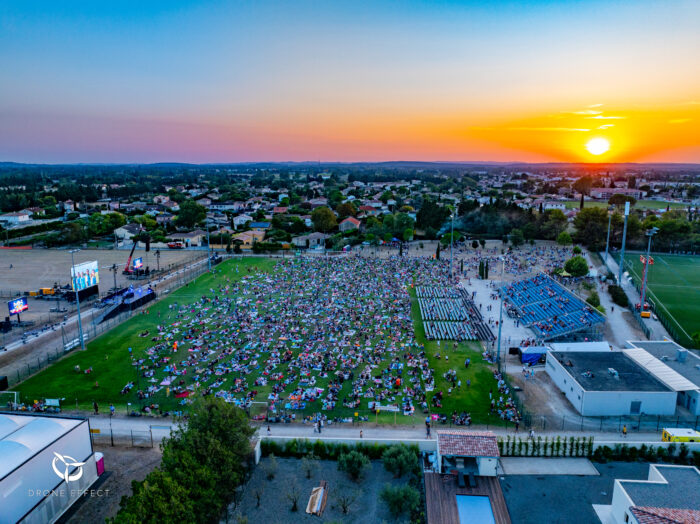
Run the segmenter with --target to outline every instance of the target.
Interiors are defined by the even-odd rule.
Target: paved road
[[[314,433],[312,426],[307,424],[270,424],[270,435],[275,437],[343,439],[350,438],[358,439],[360,430],[362,430],[364,439],[421,440],[426,440],[426,432],[424,427],[399,426],[382,426],[378,427],[373,424],[367,423],[359,425],[348,424],[324,426],[321,435]],[[132,431],[136,433],[145,433],[152,431],[154,440],[160,441],[164,437],[168,436],[170,431],[178,425],[168,418],[146,417],[129,417],[118,414],[110,419],[107,413],[89,417],[91,429],[100,429],[101,434],[109,434],[110,427],[115,436],[129,436]],[[617,442],[623,439],[622,434],[615,432],[537,432],[535,436],[594,436],[597,442]],[[629,433],[626,438],[630,443],[643,442],[661,442],[661,432]],[[499,436],[515,435],[514,430],[490,429]],[[448,429],[449,426],[433,426],[432,434],[433,439],[435,430]],[[267,426],[263,425],[260,429],[260,435],[265,436]],[[517,434],[524,439],[529,435],[525,430]],[[468,429],[478,430],[487,428],[476,426]]]

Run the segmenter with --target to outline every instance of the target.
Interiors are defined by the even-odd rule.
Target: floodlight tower
[[[619,285],[622,286],[622,279],[624,263],[625,250],[626,238],[628,219],[630,209],[630,205],[629,201],[625,202],[624,217],[624,221],[623,236],[621,250],[621,255],[619,263],[618,282]]]
[[[451,215],[451,227],[450,250],[450,279],[454,278],[453,277],[453,250],[454,228],[454,215],[455,213],[453,208]]]
[[[76,283],[75,277],[75,273],[74,254],[80,251],[80,249],[74,249],[70,250],[72,263],[71,282],[74,288],[76,300],[78,320],[79,334],[81,349],[85,351],[85,346],[82,325],[81,315],[80,311],[79,298],[79,294]]]
[[[658,231],[658,227],[652,227],[651,229],[647,230],[646,235],[649,238],[647,252],[644,265],[643,277],[642,286],[640,308],[642,310],[644,310],[645,299],[647,283],[648,267],[650,263],[650,253],[652,238]]]

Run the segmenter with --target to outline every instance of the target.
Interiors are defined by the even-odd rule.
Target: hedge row
[[[617,461],[634,462],[638,461],[674,463],[684,465],[693,465],[700,468],[700,451],[694,451],[690,452],[688,446],[682,443],[679,448],[673,442],[666,448],[662,446],[656,447],[643,444],[638,448],[637,447],[617,444],[612,448],[608,446],[603,446],[596,449],[592,456],[594,460],[598,462]]]
[[[593,437],[561,437],[551,438],[549,437],[523,440],[520,438],[507,436],[506,439],[498,438],[498,445],[501,456],[530,456],[553,457],[590,457],[593,452]]]
[[[304,439],[293,439],[287,441],[283,444],[270,440],[263,440],[261,443],[261,452],[264,457],[273,454],[277,457],[289,457],[300,458],[312,454],[320,459],[327,460],[337,460],[339,456],[353,450],[361,452],[371,460],[381,460],[383,453],[391,446],[382,444],[366,444],[362,443],[355,445],[351,445],[343,443],[327,443],[321,440],[311,441]],[[416,445],[406,446],[419,456],[419,450]]]

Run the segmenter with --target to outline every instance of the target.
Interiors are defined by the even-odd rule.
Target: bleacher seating
[[[530,327],[538,338],[548,339],[590,328],[595,325],[604,322],[606,318],[602,314],[558,283],[543,273],[532,278],[512,283],[500,289],[501,296],[505,298],[507,303],[524,325]]]
[[[481,315],[467,292],[463,289],[440,287],[430,287],[418,286],[416,290],[421,317],[425,328],[427,338],[431,340],[482,340],[491,341],[495,338],[488,326],[484,323]]]

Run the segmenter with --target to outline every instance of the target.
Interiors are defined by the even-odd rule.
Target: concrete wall
[[[497,476],[497,469],[499,460],[494,457],[477,457],[477,462],[480,476]]]
[[[583,396],[583,406],[581,413],[585,416],[615,416],[631,414],[631,402],[636,401],[641,402],[640,412],[649,415],[675,415],[677,394],[673,391],[651,392],[617,391],[586,391]]]
[[[359,444],[365,444],[369,445],[373,444],[386,445],[398,444],[417,445],[420,451],[433,452],[437,452],[437,439],[426,440],[418,439],[402,439],[356,438],[302,438],[274,436],[263,436],[261,440],[275,442],[283,446],[287,441],[294,440],[306,440],[312,443],[318,440],[322,441],[327,444],[345,444],[353,446]]]
[[[622,487],[619,480],[615,479],[611,509],[611,515],[614,524],[626,524],[625,515],[628,514],[629,518],[627,522],[633,522],[636,520],[629,510],[630,506],[632,505],[632,501]]]
[[[678,404],[681,405],[687,409],[694,415],[700,415],[700,390],[696,390],[694,391],[687,391],[678,393]]]
[[[557,387],[563,392],[567,398],[578,412],[583,414],[583,408],[584,390],[569,374],[558,360],[548,353],[545,368],[548,374]]]
[[[649,415],[674,415],[676,408],[677,393],[672,391],[650,392],[616,391],[585,391],[579,383],[574,379],[557,359],[548,354],[546,366],[546,370],[554,383],[564,394],[577,411],[584,416],[618,416],[631,414],[631,403],[636,400],[641,402],[640,412]]]

